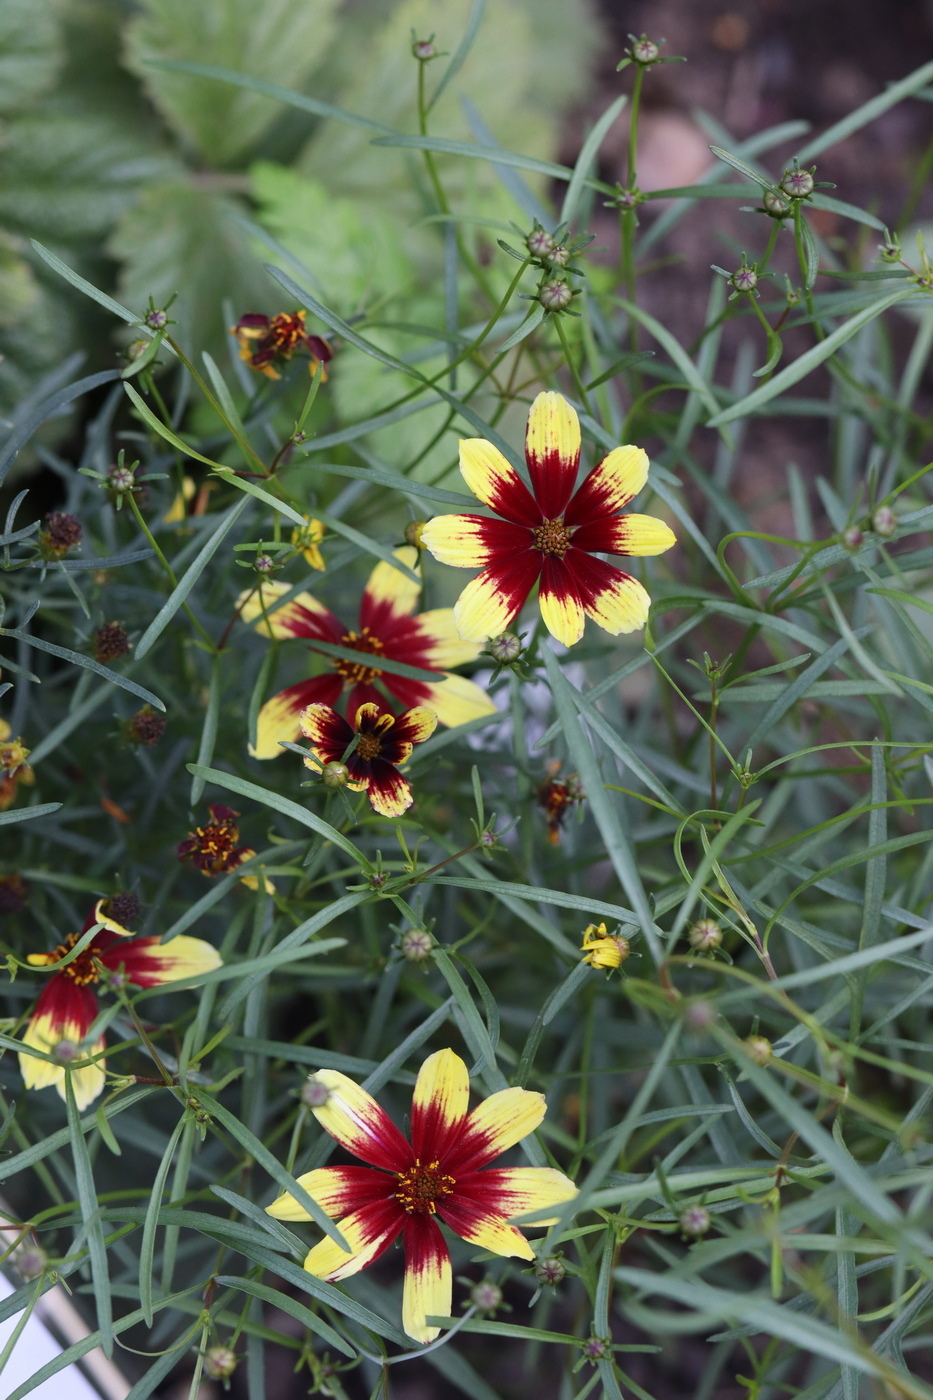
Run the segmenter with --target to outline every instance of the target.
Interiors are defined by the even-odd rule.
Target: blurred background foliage
[[[180,338],[190,352],[223,353],[224,314],[282,309],[282,296],[261,266],[270,260],[295,273],[294,259],[328,290],[328,303],[345,316],[378,307],[387,322],[443,323],[443,228],[418,223],[434,206],[411,179],[411,153],[373,148],[370,129],[326,123],[249,91],[148,66],[151,59],[189,60],[243,72],[411,131],[418,127],[410,48],[412,33],[459,39],[468,25],[471,0],[196,0],[4,0],[0,14],[0,413],[7,415],[39,377],[76,350],[85,352],[90,370],[110,366],[121,349],[108,322],[34,257],[27,238],[36,237],[79,271],[136,310],[176,295]],[[484,19],[484,43],[473,49],[455,80],[454,92],[469,91],[476,111],[497,140],[527,154],[548,158],[558,146],[561,109],[583,94],[598,39],[598,28],[584,0],[491,0]],[[511,196],[484,162],[457,162],[443,173],[458,208],[493,221],[522,217]],[[396,385],[374,362],[351,350],[341,371],[335,407],[360,417],[393,397]],[[470,140],[470,113],[455,99],[436,108],[432,128],[437,135]],[[430,412],[396,426],[394,446],[417,451],[442,421]],[[412,350],[411,335],[385,328],[382,343],[400,355]],[[253,221],[274,237],[280,252],[256,237]],[[482,257],[482,229],[465,232]]]

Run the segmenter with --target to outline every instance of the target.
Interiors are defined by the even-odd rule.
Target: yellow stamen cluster
[[[397,1176],[399,1188],[395,1197],[408,1213],[436,1214],[438,1199],[451,1195],[456,1185],[455,1178],[439,1171],[439,1160],[424,1165],[417,1158],[415,1164]]]

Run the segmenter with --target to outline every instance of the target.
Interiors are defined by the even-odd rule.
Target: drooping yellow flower
[[[312,568],[322,572],[326,567],[319,546],[324,537],[325,528],[322,522],[316,518],[305,516],[305,527],[295,527],[291,536],[291,543],[299,548],[306,563]]]
[[[584,932],[581,946],[584,956],[582,960],[595,968],[616,969],[628,958],[630,951],[629,941],[623,935],[607,935],[605,922],[598,925],[588,925]]]

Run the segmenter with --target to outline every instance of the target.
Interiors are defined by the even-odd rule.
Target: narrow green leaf
[[[30,239],[30,243],[38,255],[57,273],[74,287],[122,320],[138,328],[141,334],[146,335],[151,334],[143,324],[141,318],[82,277],[53,253],[35,239]],[[119,377],[114,373],[111,378]]]
[[[402,676],[410,679],[424,682],[437,683],[439,672],[416,667],[381,656],[379,660],[379,667],[381,671]],[[365,666],[372,663],[372,654],[361,652],[337,644],[314,640],[313,649],[327,655],[351,661]]]
[[[811,290],[815,284],[819,269],[819,253],[814,235],[807,220],[801,211],[799,218],[799,228],[805,256],[805,285],[807,290]]]
[[[153,1317],[153,1266],[156,1236],[166,1182],[186,1120],[184,1115],[177,1123],[167,1143],[154,1179],[144,1222],[139,1257],[139,1299],[146,1326],[151,1328]]]
[[[228,1275],[219,1275],[216,1281],[220,1287],[229,1287],[263,1301],[284,1312],[323,1340],[327,1344],[353,1360],[358,1354],[335,1330],[304,1305],[282,1292],[250,1279]]]
[[[548,176],[553,179],[570,180],[573,174],[572,170],[568,167],[499,148],[438,137],[394,133],[376,138],[370,143],[374,146],[422,150],[483,160]]]
[[[654,317],[635,304],[620,298],[613,298],[617,304],[623,308],[629,316],[640,323],[664,349],[680,371],[686,381],[697,394],[710,413],[715,414],[719,412],[719,406],[709,386],[676,337]],[[706,425],[711,426],[712,420]]]
[[[248,478],[237,475],[233,469],[225,466],[215,466],[215,475],[225,482],[247,495],[259,500],[276,512],[283,515],[303,529],[307,521],[293,506],[267,491]]]
[[[350,526],[338,518],[318,509],[316,513],[318,518],[331,529],[353,543],[364,552],[382,560],[398,571],[419,584],[422,582],[420,575],[397,558],[391,548],[382,545],[370,537]]]
[[[508,338],[497,347],[496,354],[501,355],[512,349],[536,329],[542,322],[546,316],[545,308],[540,302],[536,302],[523,322]]]
[[[891,85],[807,143],[798,151],[798,159],[802,164],[833,146],[878,117],[895,105],[914,94],[933,79],[933,62],[928,62],[903,79]]]
[[[220,704],[222,655],[218,654],[212,659],[210,684],[197,757],[197,764],[204,767],[211,765],[218,728]],[[204,779],[196,774],[192,779],[190,798],[190,804],[193,809],[200,801],[204,788]]]
[[[132,385],[126,383],[123,387],[140,415],[156,433],[187,457],[195,459],[215,468],[223,469],[222,465],[203,455],[180,438],[155,415]]]
[[[774,188],[773,182],[766,176],[760,173],[748,164],[719,146],[711,145],[709,149],[720,160],[729,165],[750,181],[767,190]]]
[[[596,122],[586,138],[582,147],[565,194],[559,220],[560,224],[569,224],[573,222],[584,187],[585,180],[590,175],[600,148],[610,128],[622,112],[628,100],[626,94],[622,94],[613,101]]]
[[[151,692],[121,674],[99,663],[92,658],[62,647],[17,629],[0,629],[0,638],[5,637],[16,639],[58,658],[88,670],[147,702],[155,708],[164,712],[165,706],[161,700]]]
[[[446,505],[454,505],[462,509],[476,509],[476,499],[463,493],[445,490],[410,479],[390,470],[365,467],[355,467],[332,463],[320,464],[315,462],[312,470],[334,474],[380,486],[386,486],[417,498]]]
[[[340,832],[308,810],[276,793],[228,773],[211,768],[200,769],[194,764],[188,764],[188,772],[200,772],[207,781],[267,806],[311,829],[343,851],[366,871],[370,868],[369,862],[360,850]]]
[[[102,1350],[107,1357],[112,1355],[114,1340],[109,1272],[96,1186],[87,1146],[76,1100],[72,1073],[67,1068],[65,1072],[66,1108],[69,1141],[71,1145],[77,1191],[86,1236],[97,1320],[99,1325]]]
[[[0,826],[9,825],[50,815],[58,810],[64,805],[60,801],[51,803],[39,804],[33,806],[0,812]]]

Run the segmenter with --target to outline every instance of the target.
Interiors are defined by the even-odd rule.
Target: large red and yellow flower
[[[102,1036],[90,1044],[84,1044],[99,1012],[96,988],[104,971],[138,987],[150,987],[191,977],[218,968],[222,962],[216,949],[205,941],[180,934],[163,945],[157,937],[137,937],[105,912],[104,901],[100,901],[88,916],[80,933],[72,933],[49,954],[30,954],[27,962],[36,967],[50,967],[63,960],[95,923],[104,925],[77,957],[51,976],[38,1000],[23,1037],[23,1044],[46,1055],[56,1056],[56,1064],[22,1051],[17,1058],[26,1089],[53,1087],[65,1098],[66,1063],[70,1069],[78,1109],[83,1110],[101,1094],[105,1081],[105,1061],[96,1057],[92,1063],[81,1063],[102,1054],[106,1043]]]
[[[398,770],[410,758],[414,744],[425,741],[436,729],[437,717],[433,711],[424,707],[413,707],[397,718],[376,704],[361,704],[356,713],[353,726],[328,705],[312,703],[300,715],[301,731],[311,742],[314,755],[325,768],[334,765],[346,766],[346,786],[352,791],[366,791],[373,809],[385,817],[400,817],[413,801],[411,786]],[[353,751],[347,755],[347,749],[355,742]],[[313,766],[311,760],[305,759],[306,766]]]
[[[333,670],[285,689],[264,704],[258,718],[256,746],[249,751],[257,758],[270,759],[283,752],[279,741],[296,741],[300,735],[299,716],[308,705],[317,702],[332,706],[346,693],[348,714],[354,716],[362,704],[374,703],[384,710],[390,705],[375,684],[377,680],[402,709],[425,705],[435,712],[441,725],[455,726],[495,712],[495,705],[477,684],[446,669],[477,658],[480,644],[463,640],[456,629],[453,609],[441,608],[414,615],[421,584],[384,561],[374,568],[363,593],[357,627],[349,629],[307,591],[277,609],[275,602],[291,589],[286,582],[264,581],[258,589],[240,596],[241,617],[264,635],[280,639],[299,638],[311,644],[319,640],[372,656],[372,664],[336,658],[329,660]],[[436,682],[411,679],[379,668],[381,657],[437,674]],[[395,557],[411,570],[417,562],[418,550],[407,546],[394,551]]]
[[[451,1260],[438,1219],[471,1244],[496,1254],[532,1260],[536,1255],[520,1230],[509,1222],[512,1217],[562,1204],[578,1194],[571,1180],[553,1168],[530,1167],[482,1169],[537,1128],[546,1113],[544,1096],[518,1087],[496,1092],[469,1112],[469,1079],[465,1062],[449,1048],[432,1054],[419,1070],[413,1096],[410,1143],[369,1093],[338,1071],[322,1070],[310,1078],[324,1101],[312,1110],[325,1131],[369,1166],[322,1167],[297,1178],[304,1189],[337,1224],[351,1252],[327,1237],[313,1247],[303,1267],[317,1278],[343,1280],[373,1263],[401,1233],[406,1256],[403,1308],[403,1329],[415,1342],[428,1343],[438,1335],[439,1327],[427,1323],[427,1316],[450,1316],[452,1300]],[[275,1218],[294,1221],[310,1219],[295,1198],[285,1193],[266,1209]]]
[[[535,583],[540,580],[539,603],[544,623],[555,638],[569,647],[582,638],[586,615],[612,635],[634,631],[646,624],[651,599],[639,581],[598,557],[602,554],[641,556],[661,554],[675,543],[675,535],[663,521],[644,515],[619,513],[646,484],[649,462],[643,448],[619,446],[601,460],[575,492],[582,438],[576,411],[559,393],[543,392],[532,402],[524,444],[532,491],[496,447],[482,438],[460,441],[460,470],[469,488],[496,516],[452,515],[436,517],[422,528],[422,542],[441,563],[483,570],[462,592],[453,612],[460,635],[469,641],[490,638],[502,633],[518,615]]]

